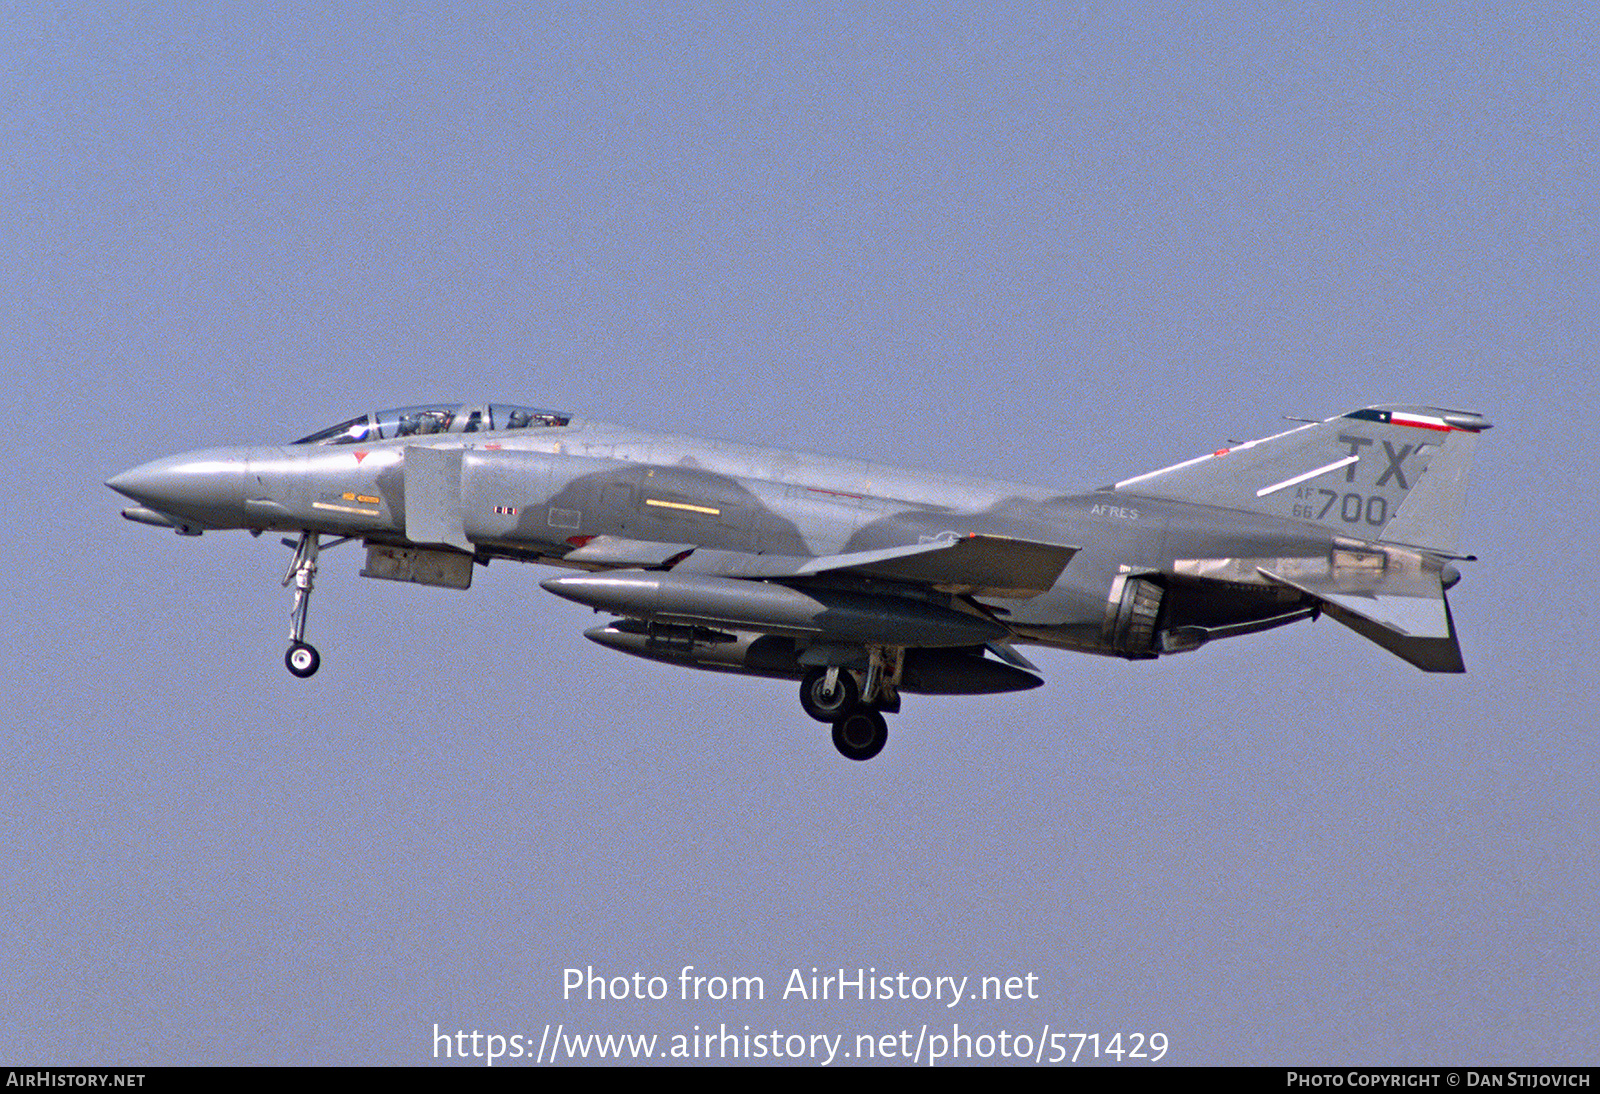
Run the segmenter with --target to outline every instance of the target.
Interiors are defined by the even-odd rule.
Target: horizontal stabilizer
[[[1052,588],[1078,548],[998,536],[972,535],[960,539],[944,540],[872,551],[814,557],[759,555],[740,552],[698,549],[674,567],[674,571],[766,580],[811,577],[826,574],[854,574],[929,586],[946,592],[1021,599],[1036,596]]]
[[[1457,673],[1466,671],[1446,597],[1436,571],[1417,576],[1412,589],[1373,591],[1348,591],[1329,581],[1292,580],[1265,568],[1259,572],[1272,582],[1292,588],[1316,600],[1326,614],[1394,654],[1428,672]]]

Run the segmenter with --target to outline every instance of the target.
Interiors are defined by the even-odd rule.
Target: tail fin
[[[1327,559],[1229,560],[1243,578],[1247,560],[1258,579],[1299,592],[1331,617],[1424,671],[1452,673],[1465,670],[1445,591],[1456,575],[1445,559],[1457,557],[1460,520],[1476,436],[1491,424],[1478,414],[1429,407],[1384,406],[1367,408],[1226,449],[1118,483],[1116,490],[1272,515],[1324,527],[1337,534]]]
[[[1376,406],[1234,446],[1115,484],[1115,490],[1274,515],[1326,527],[1352,539],[1392,542],[1443,556],[1457,555],[1460,516],[1476,437],[1491,424],[1477,413],[1417,406]]]

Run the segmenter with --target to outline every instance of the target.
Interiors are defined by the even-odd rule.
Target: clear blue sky
[[[0,128],[0,346],[9,367],[14,442],[0,477],[13,504],[3,584],[13,669],[4,679],[8,788],[0,805],[0,1059],[15,1063],[418,1063],[433,1059],[432,1029],[688,1033],[696,1024],[846,1035],[917,1029],[1166,1033],[1174,1063],[1592,1063],[1596,1060],[1595,424],[1596,24],[1577,9],[1355,4],[1311,13],[1238,6],[976,5],[906,8],[761,3],[690,7],[539,5],[13,11],[0,27],[6,120]],[[1071,488],[1096,486],[1240,439],[1379,401],[1480,410],[1497,424],[1481,445],[1463,548],[1479,555],[1451,597],[1470,672],[1430,678],[1326,620],[1140,665],[1041,651],[1045,688],[994,700],[909,698],[881,758],[843,762],[785,684],[685,672],[635,661],[582,640],[590,615],[539,590],[540,569],[497,563],[465,594],[362,580],[354,547],[327,554],[310,624],[325,665],[311,682],[284,673],[286,549],[239,533],[186,539],[122,521],[104,478],[169,451],[294,438],[365,409],[452,398],[527,402],[642,426]],[[965,1006],[776,1000],[790,969],[1038,977],[1039,999]],[[585,1003],[561,997],[564,968],[675,976],[681,967],[767,979],[766,1003]]]

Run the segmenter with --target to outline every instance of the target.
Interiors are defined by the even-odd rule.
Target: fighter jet
[[[135,502],[122,516],[189,535],[227,529],[282,533],[294,553],[283,584],[295,586],[286,667],[299,678],[316,674],[322,657],[304,638],[320,552],[356,540],[365,546],[365,577],[467,590],[475,566],[508,559],[570,569],[541,583],[549,592],[615,617],[585,635],[608,649],[685,667],[798,681],[804,712],[831,727],[834,746],[855,761],[878,755],[905,694],[998,694],[1040,686],[1042,674],[1017,648],[1039,645],[1137,661],[1326,615],[1427,673],[1465,671],[1446,592],[1459,578],[1459,525],[1475,441],[1491,424],[1477,413],[1420,406],[1371,406],[1199,456],[1079,493],[649,432],[517,405],[440,403],[364,413],[285,445],[202,450],[156,460],[113,477],[106,485]]]

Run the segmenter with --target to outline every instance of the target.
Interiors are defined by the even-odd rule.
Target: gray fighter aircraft
[[[799,681],[802,708],[831,729],[838,751],[858,761],[878,754],[903,694],[987,694],[1035,688],[1043,679],[1016,646],[1037,645],[1142,660],[1326,614],[1426,672],[1465,670],[1445,593],[1459,578],[1458,527],[1474,445],[1490,423],[1476,413],[1417,406],[1374,406],[1213,452],[1082,494],[911,471],[853,461],[644,432],[523,406],[434,404],[362,414],[285,446],[211,449],[156,460],[114,477],[106,485],[136,502],[123,516],[191,536],[218,528],[297,533],[285,583],[296,587],[287,668],[301,678],[317,672],[321,656],[305,639],[308,605],[322,549],[358,539],[366,546],[365,576],[466,590],[475,566],[501,559],[554,564],[577,572],[544,580],[545,590],[617,617],[585,635],[614,650],[681,666]]]

